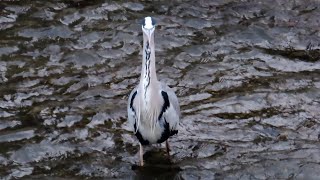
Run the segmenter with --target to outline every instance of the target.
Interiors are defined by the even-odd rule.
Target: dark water
[[[320,173],[320,2],[315,0],[237,1],[233,0],[205,1],[147,1],[121,2],[76,0],[72,1],[42,1],[2,0],[0,4],[1,9],[0,18],[0,173],[1,179],[81,179],[85,178],[100,179],[249,179],[319,179]],[[143,168],[135,167],[138,160],[138,142],[127,129],[126,123],[126,103],[128,94],[137,83],[141,64],[141,28],[139,20],[150,14],[158,20],[156,34],[156,64],[159,78],[174,88],[180,100],[182,116],[179,134],[170,139],[172,150],[170,163],[164,152],[164,147],[148,147],[145,156],[147,165]]]

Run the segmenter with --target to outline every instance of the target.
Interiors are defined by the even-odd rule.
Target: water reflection
[[[132,166],[132,169],[135,173],[135,179],[181,179],[179,172],[181,171],[181,170],[177,163],[176,163],[172,161],[170,155],[169,158],[164,150],[157,150],[153,149],[148,151],[144,154],[145,165],[146,166],[142,167],[135,165]]]

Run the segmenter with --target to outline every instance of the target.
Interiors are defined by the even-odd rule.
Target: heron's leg
[[[140,154],[139,152],[140,156],[140,166],[144,166],[143,155],[143,147],[141,143],[139,143],[140,147]]]
[[[166,140],[166,147],[167,155],[170,156],[170,148],[168,140]]]

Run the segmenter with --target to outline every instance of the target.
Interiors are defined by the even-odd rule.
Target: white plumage
[[[146,29],[150,29],[154,27],[152,22],[152,18],[150,17],[146,17],[145,20],[145,24],[144,28]]]

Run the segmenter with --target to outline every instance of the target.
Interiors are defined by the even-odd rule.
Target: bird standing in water
[[[143,36],[143,52],[142,67],[140,81],[136,88],[132,90],[128,100],[128,104],[127,108],[128,112],[128,121],[140,143],[140,165],[144,166],[143,157],[143,145],[159,143],[166,141],[166,146],[168,155],[170,150],[168,139],[171,136],[178,133],[178,126],[180,113],[180,109],[178,99],[174,91],[165,84],[158,81],[156,73],[155,62],[155,44],[154,39],[155,23],[154,19],[150,17],[146,17],[142,26]]]

